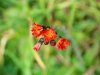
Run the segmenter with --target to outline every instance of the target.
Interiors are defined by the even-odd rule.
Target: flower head
[[[44,43],[44,45],[46,45],[50,44],[51,46],[55,46],[57,49],[64,50],[70,45],[70,43],[67,39],[63,38],[61,37],[63,36],[59,36],[56,31],[52,28],[51,28],[48,26],[42,26],[39,24],[35,23],[31,26],[33,26],[32,30],[30,31],[32,31],[32,35],[36,37],[40,37],[38,36],[42,35],[42,39],[41,37],[38,42],[34,47],[34,51],[35,50],[38,52],[40,49],[42,44]],[[60,40],[57,41],[57,44],[55,40],[56,38]]]
[[[33,27],[31,31],[32,31],[32,35],[36,37],[39,37],[41,34],[43,30],[43,27],[40,25],[36,23],[35,24],[34,22]]]
[[[50,28],[49,28],[45,30],[43,30],[42,34],[44,37],[44,41],[49,42],[50,40],[54,40],[57,36],[57,35],[54,29]]]
[[[64,38],[60,38],[57,43],[56,46],[56,48],[61,50],[65,50],[70,44],[68,40]]]
[[[34,47],[34,51],[35,50],[38,52],[40,50],[41,44],[39,41]]]

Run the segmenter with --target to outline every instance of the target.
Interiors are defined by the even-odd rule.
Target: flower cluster
[[[32,35],[36,37],[37,39],[39,36],[43,36],[43,38],[40,38],[38,42],[34,47],[34,51],[35,50],[38,52],[39,51],[42,44],[44,43],[44,45],[48,45],[50,43],[51,46],[55,46],[56,48],[60,50],[65,50],[69,45],[70,47],[70,43],[67,39],[63,38],[57,34],[55,30],[54,29],[49,27],[50,26],[42,26],[39,24],[36,23],[32,24],[33,27],[31,31],[32,31]],[[57,40],[58,40],[56,43],[55,39],[58,38]]]

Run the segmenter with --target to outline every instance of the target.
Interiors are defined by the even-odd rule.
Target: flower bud
[[[55,46],[56,44],[57,43],[53,40],[51,40],[50,43],[51,46]]]
[[[44,40],[44,44],[47,45],[49,44],[49,42],[45,42]]]

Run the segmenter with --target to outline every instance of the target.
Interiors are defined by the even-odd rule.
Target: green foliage
[[[98,0],[0,0],[0,75],[100,75],[100,1]],[[58,34],[67,39],[70,40],[70,47],[69,47],[64,51],[57,50],[55,47],[43,45],[38,53],[37,52],[33,50],[33,46],[36,44],[38,39],[34,38],[31,34],[31,24],[33,23],[36,22],[42,25],[48,25],[52,27],[54,27]]]

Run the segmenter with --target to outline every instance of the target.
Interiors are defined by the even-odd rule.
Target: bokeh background
[[[0,0],[0,75],[100,75],[100,0]],[[42,46],[39,52],[37,52],[33,50],[33,46],[37,43],[39,39],[34,37],[31,32],[32,24],[32,23],[36,22],[42,25],[46,26],[50,26],[54,28],[61,36],[69,40],[70,40],[70,46],[64,51],[58,50],[54,47],[47,45],[48,46],[42,45]]]

